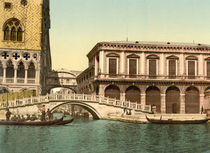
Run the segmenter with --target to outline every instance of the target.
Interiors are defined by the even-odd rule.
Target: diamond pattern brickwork
[[[5,9],[4,6],[4,2],[6,1],[0,1],[0,48],[8,48],[23,49],[36,50],[40,50],[41,52],[41,37],[42,31],[41,33],[42,17],[42,0],[30,0],[25,6],[21,4],[21,0],[7,0],[8,3],[9,1],[12,5],[10,9]],[[23,42],[18,42],[4,41],[3,38],[3,29],[2,29],[5,22],[11,18],[16,18],[20,20],[22,26],[24,31],[23,38]]]

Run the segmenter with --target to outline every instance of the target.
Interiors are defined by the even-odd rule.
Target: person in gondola
[[[41,121],[45,121],[46,120],[45,117],[46,113],[45,112],[45,106],[44,104],[41,110]]]
[[[51,120],[52,118],[52,114],[48,108],[47,113],[48,119]]]
[[[10,119],[11,114],[12,114],[7,107],[6,117],[6,121],[9,121]]]

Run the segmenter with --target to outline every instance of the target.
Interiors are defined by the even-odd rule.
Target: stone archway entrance
[[[141,99],[140,96],[140,89],[138,87],[134,86],[131,86],[127,88],[125,94],[126,92],[125,97],[125,99],[128,101],[134,102],[141,103],[140,100]]]
[[[169,87],[166,91],[166,113],[180,113],[180,91],[177,87],[173,86],[171,87]]]
[[[161,112],[160,107],[161,109],[161,100],[160,91],[157,87],[153,86],[149,87],[148,87],[146,91],[146,105],[155,105],[156,107],[156,112],[160,113]]]
[[[185,92],[185,113],[189,114],[198,113],[200,112],[200,101],[199,90],[195,87],[188,87]]]
[[[120,99],[120,90],[117,86],[113,85],[109,85],[111,86],[106,87],[105,92],[105,97],[113,98]]]

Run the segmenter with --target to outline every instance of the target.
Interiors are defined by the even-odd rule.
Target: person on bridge
[[[7,107],[6,117],[6,121],[9,121],[10,119],[11,114],[12,114]]]

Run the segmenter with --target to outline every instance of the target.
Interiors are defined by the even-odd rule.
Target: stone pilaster
[[[146,105],[146,94],[145,93],[141,93],[141,104]]]
[[[126,74],[125,71],[125,66],[126,68],[125,63],[125,53],[123,50],[120,55],[120,74],[125,75]]]
[[[166,94],[161,94],[161,103],[160,107],[162,107],[160,109],[161,113],[166,113]]]
[[[201,113],[201,112],[202,106],[204,110],[204,94],[200,94],[200,108],[199,112]]]
[[[180,114],[185,114],[185,94],[180,94]]]
[[[14,69],[14,83],[17,83],[17,66],[15,66]]]
[[[99,61],[100,65],[99,63],[99,69],[102,75],[103,73],[104,75],[105,70],[104,72],[104,68],[105,64],[104,59],[105,61],[104,56],[104,51],[102,51],[104,50],[100,51],[99,56]]]
[[[145,64],[146,66],[145,59],[145,54],[143,51],[140,56],[140,75],[145,75]]]

